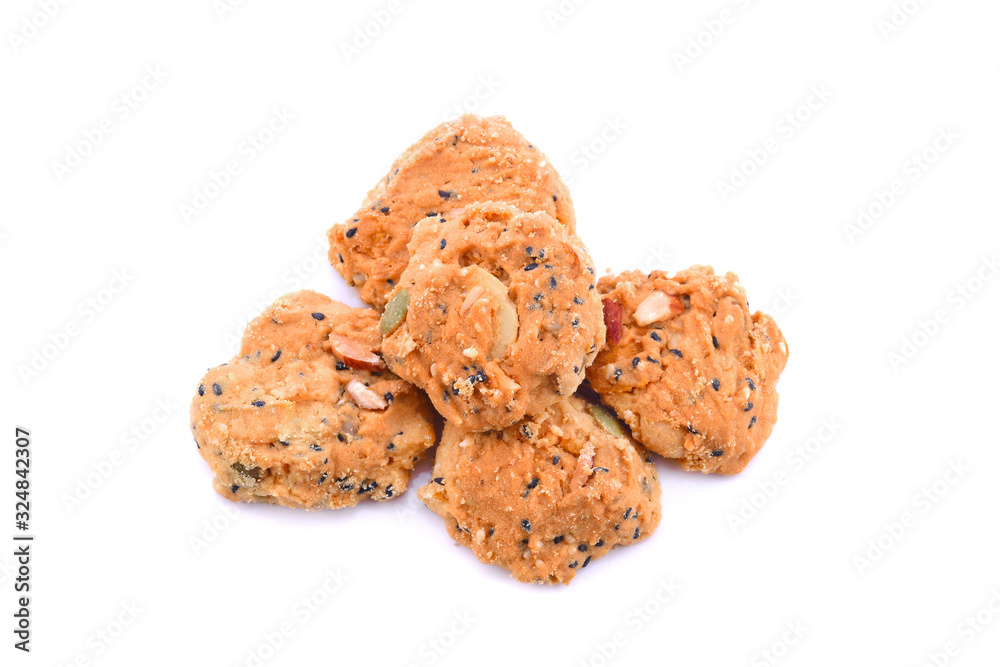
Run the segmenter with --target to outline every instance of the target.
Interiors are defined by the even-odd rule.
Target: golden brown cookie
[[[527,419],[501,432],[473,433],[447,422],[436,456],[432,480],[417,493],[430,509],[444,518],[451,537],[470,548],[481,562],[502,566],[522,582],[567,583],[581,570],[614,547],[631,544],[650,536],[661,518],[660,489],[655,466],[647,451],[630,438],[607,408],[574,396],[556,403],[534,418]]]
[[[414,462],[434,443],[433,412],[424,394],[384,368],[380,354],[379,316],[372,310],[347,307],[315,292],[303,291],[281,297],[247,326],[239,354],[230,363],[208,370],[191,405],[192,429],[201,454],[213,470],[215,490],[230,500],[262,502],[309,509],[347,507],[366,499],[387,500],[405,491]]]
[[[329,229],[330,261],[349,284],[355,287],[364,301],[381,310],[408,262],[407,246],[413,225],[425,217],[446,217],[451,210],[481,201],[507,202],[527,212],[544,211],[572,229],[575,223],[573,207],[568,191],[548,159],[503,118],[467,115],[434,128],[398,158],[388,173],[368,195],[360,210],[352,218]]]
[[[584,379],[584,372],[604,342],[603,308],[595,286],[591,261],[578,238],[544,212],[524,213],[509,205],[490,202],[472,205],[452,212],[446,222],[427,217],[416,226],[409,246],[412,258],[382,318],[384,359],[396,374],[426,390],[439,413],[467,431],[500,430],[572,393]]]
[[[744,289],[735,274],[715,275],[711,267],[697,265],[673,275],[659,271],[646,275],[634,271],[601,278],[597,288],[604,297],[608,342],[586,374],[591,385],[631,428],[634,436],[648,448],[666,457],[679,459],[686,470],[732,474],[741,472],[767,439],[776,420],[778,396],[774,386],[788,358],[787,344],[772,317],[750,312]]]

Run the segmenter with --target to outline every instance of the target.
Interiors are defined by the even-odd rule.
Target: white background
[[[997,255],[999,4],[987,1],[907,3],[892,27],[892,1],[564,2],[510,2],[406,1],[358,54],[343,49],[390,3],[249,2],[221,15],[212,2],[69,2],[46,20],[35,1],[5,1],[0,23],[0,276],[4,350],[2,540],[13,534],[13,426],[33,433],[33,653],[12,650],[12,547],[1,548],[3,664],[253,665],[252,651],[268,665],[636,664],[721,665],[922,665],[936,652],[938,664],[994,665],[1000,652],[1000,564],[997,408]],[[408,494],[397,501],[317,514],[228,503],[216,495],[189,433],[187,404],[204,370],[229,358],[244,324],[276,295],[304,287],[358,303],[325,260],[324,230],[353,211],[399,153],[457,106],[505,115],[571,179],[581,234],[601,268],[681,268],[700,262],[740,273],[754,307],[774,313],[789,342],[791,357],[780,383],[779,422],[766,446],[744,473],[731,479],[688,474],[661,461],[664,519],[651,539],[595,562],[568,587],[524,586],[452,543],[441,520]],[[180,212],[230,159],[241,172],[189,221]],[[251,161],[241,144],[267,126],[276,108],[295,116]],[[719,191],[737,169],[751,174],[725,199]],[[287,622],[291,634],[274,653],[264,643]],[[317,593],[329,571],[345,579],[334,594]],[[111,129],[94,148],[85,144],[104,118]],[[314,595],[325,601],[306,617],[298,600]],[[57,166],[76,150],[89,153],[68,172]],[[879,213],[852,233],[861,206]],[[661,588],[661,580],[679,588],[668,602]],[[964,620],[983,609],[978,632]]]

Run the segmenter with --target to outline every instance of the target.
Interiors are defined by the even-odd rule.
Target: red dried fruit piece
[[[607,340],[616,345],[620,340],[622,328],[622,306],[616,302],[610,299],[602,299],[604,320],[607,331]]]

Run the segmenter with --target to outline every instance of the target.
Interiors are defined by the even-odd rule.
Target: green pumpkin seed
[[[624,437],[625,433],[621,424],[613,413],[602,405],[595,403],[588,404],[588,410],[597,422],[608,432],[616,437]]]
[[[398,328],[405,320],[407,314],[409,302],[409,295],[406,289],[400,289],[390,301],[387,305],[380,321],[380,331],[383,336],[388,336]]]

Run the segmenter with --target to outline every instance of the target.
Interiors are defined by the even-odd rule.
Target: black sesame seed
[[[441,250],[445,249],[445,248],[447,244],[447,240],[445,239],[441,239],[440,246],[439,246]]]
[[[538,264],[533,262],[525,266],[524,270],[527,271],[531,271],[537,268]]]
[[[582,544],[578,546],[578,551],[583,552],[587,552],[588,548],[586,544]]]
[[[710,453],[712,457],[718,457],[723,455],[725,451],[721,450],[714,450]]]
[[[315,312],[311,314],[313,318],[319,321],[325,319],[325,315],[323,313],[319,312]]]
[[[366,480],[359,486],[358,495],[369,493],[375,489],[379,486],[378,482],[371,480]]]
[[[559,464],[561,457],[559,456],[554,456],[552,460],[552,464],[555,465]]]
[[[393,442],[389,442],[387,446],[387,450],[394,450],[395,448],[395,446]]]
[[[390,211],[390,207],[386,206],[386,207],[379,208],[382,213],[387,215]]]
[[[658,333],[654,331],[650,333],[650,335],[653,340],[659,342],[663,341],[662,340]]]
[[[348,367],[343,361],[337,360],[335,366],[336,366],[336,370],[341,371],[347,370]]]
[[[271,359],[272,362],[276,362],[281,356],[282,352],[283,351],[279,349],[274,355]]]
[[[592,469],[594,473],[596,473],[605,472],[603,473],[609,472],[609,469],[606,467],[599,466]]]
[[[320,485],[324,483],[328,477],[328,473],[324,472],[320,477],[318,480],[317,484]]]
[[[683,354],[681,350],[677,349],[670,349],[669,352],[679,358],[683,358]]]
[[[597,543],[595,543],[594,547],[600,547],[604,545],[604,543],[603,539],[599,539]]]
[[[622,369],[616,369],[613,374],[614,380],[616,380],[617,381],[620,377],[622,373]]]
[[[571,324],[574,328],[579,327],[580,323],[580,319],[578,318],[574,318]]]
[[[493,536],[495,531],[495,528],[491,527],[491,528],[489,532],[489,536]]]
[[[204,385],[199,385],[198,390],[198,395],[200,396],[204,396],[205,392],[205,390]]]
[[[523,519],[521,523],[523,529],[528,532],[531,532],[531,524],[529,520],[527,519]]]
[[[633,535],[633,539],[638,539],[640,534],[640,529],[638,528],[636,528]]]
[[[521,426],[521,430],[524,436],[529,439],[533,437],[533,432],[527,424]]]
[[[430,212],[426,214],[426,217],[434,217],[438,215],[438,213],[436,212]]]
[[[393,496],[394,492],[392,484],[390,484],[386,487],[385,492],[385,498],[389,498]]]
[[[753,402],[747,402],[746,406],[744,408],[744,412],[746,412],[752,410],[753,406]]]
[[[719,391],[721,386],[719,379],[715,378],[711,381],[712,386],[714,390]]]
[[[578,366],[574,366],[573,369],[573,373],[575,374],[577,374],[581,371],[580,370]]]
[[[263,400],[256,400],[250,404],[254,407],[261,408],[259,407],[264,407],[265,403]]]
[[[341,442],[346,442],[346,439],[343,433],[338,433],[338,440]]]
[[[576,568],[578,564],[578,562],[576,561],[574,561],[567,566],[570,568]]]
[[[616,531],[618,531],[620,526],[619,524],[615,524],[613,528]]]
[[[357,231],[356,227],[347,230],[345,234],[346,239],[347,238],[351,238],[355,235]]]
[[[221,386],[217,383],[213,383],[212,387],[213,393],[217,396],[221,396],[222,394],[222,390]]]
[[[232,493],[236,493],[239,489],[240,488],[239,486],[234,484],[234,485],[231,486],[231,491]]]
[[[623,519],[628,519],[631,514],[633,508],[629,506],[623,516]]]
[[[713,345],[715,349],[719,349],[719,344],[717,339],[713,334],[712,341]]]
[[[283,440],[279,440],[279,443],[282,445],[287,447],[290,443],[287,441]]]
[[[573,302],[578,305],[582,305],[584,304],[584,300],[582,298],[578,297],[574,297]]]
[[[384,394],[384,398],[387,403],[391,403],[394,401],[394,397],[392,393],[391,392],[387,392]]]
[[[746,379],[748,386],[751,390],[756,390],[756,386],[754,382],[751,378],[747,377]]]
[[[317,444],[313,444],[309,446],[311,450],[319,452],[322,451],[322,447]]]
[[[345,484],[340,484],[338,488],[343,491],[350,491],[354,489],[354,485],[350,483],[343,483]]]
[[[752,428],[756,422],[757,421],[757,417],[755,416],[753,416],[749,424],[748,429]]]
[[[443,486],[444,484],[444,478],[442,477],[437,477],[433,479],[433,482]]]
[[[527,486],[528,489],[532,489],[536,488],[540,480],[537,477],[533,477]]]
[[[700,433],[696,430],[689,424],[688,423],[687,428],[688,432],[695,435],[700,435]]]
[[[529,539],[527,538],[526,538],[522,540],[521,543],[526,545],[527,544],[529,543]]]
[[[634,357],[632,361],[632,364],[633,368],[637,367],[641,361],[639,357]]]
[[[451,197],[451,193],[447,191],[441,190],[438,191],[439,196],[443,198],[444,199],[448,199]]]
[[[487,382],[488,378],[484,370],[481,369],[477,372],[475,377],[478,382],[483,383]]]
[[[581,569],[586,567],[589,563],[590,562],[592,557],[590,556],[588,556],[585,560],[581,567]]]
[[[655,359],[652,357],[648,355],[647,356],[647,361],[649,361],[651,363],[659,363],[659,360]]]
[[[338,258],[340,262],[340,263],[344,263],[344,259],[341,253],[338,253]]]
[[[553,276],[554,277],[550,277],[550,288],[554,290],[557,286],[557,281],[555,277]]]

